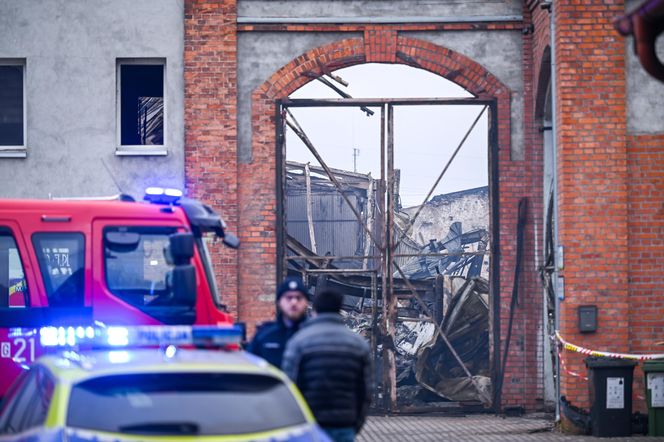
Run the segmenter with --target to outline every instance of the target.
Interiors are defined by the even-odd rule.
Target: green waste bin
[[[595,357],[589,357],[584,360],[589,372],[589,389],[591,409],[590,415],[591,427],[591,435],[599,437],[623,437],[632,435],[632,391],[633,371],[636,361]]]
[[[646,401],[648,409],[648,432],[649,436],[664,436],[664,359],[644,361],[643,370],[645,375],[646,395]]]

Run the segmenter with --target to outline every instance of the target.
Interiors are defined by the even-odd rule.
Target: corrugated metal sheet
[[[364,242],[364,230],[346,202],[337,191],[312,193],[312,216],[317,246],[318,255],[323,256],[327,254],[335,256],[347,256],[362,255]],[[309,248],[311,247],[306,209],[306,193],[298,190],[287,192],[287,233]],[[357,194],[348,192],[347,196],[360,212],[364,212],[364,207],[358,207],[358,201],[363,200]],[[359,266],[351,265],[352,269]]]

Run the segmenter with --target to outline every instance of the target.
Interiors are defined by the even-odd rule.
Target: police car
[[[59,352],[41,357],[24,371],[11,387],[0,408],[0,441],[155,441],[159,440],[182,441],[197,439],[213,441],[330,441],[316,424],[312,414],[299,392],[284,374],[261,359],[240,350],[202,349],[189,344],[208,346],[230,345],[241,334],[235,328],[227,328],[214,335],[198,327],[162,327],[110,327],[99,329],[91,327],[47,328],[39,330],[19,330],[15,333],[36,334],[45,346],[63,347]],[[106,348],[83,349],[88,341],[98,343],[103,340]],[[132,343],[141,339],[152,344],[150,348],[135,348]]]

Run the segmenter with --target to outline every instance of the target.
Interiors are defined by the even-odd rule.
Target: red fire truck
[[[226,311],[216,284],[206,243],[209,237],[220,238],[228,247],[237,248],[238,238],[225,232],[225,224],[219,215],[199,201],[183,198],[181,192],[169,189],[151,188],[146,191],[145,202],[135,202],[132,198],[121,195],[114,200],[89,199],[51,200],[0,200],[0,374],[0,398],[21,370],[43,352],[38,337],[25,336],[25,328],[51,326],[66,328],[94,323],[116,325],[202,325],[231,325],[234,319]],[[14,334],[12,330],[21,327],[21,334]]]

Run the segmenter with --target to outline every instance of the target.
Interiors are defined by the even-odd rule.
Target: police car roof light
[[[225,327],[219,326],[143,326],[73,327],[43,327],[39,329],[39,337],[41,345],[45,347],[75,347],[81,345],[88,345],[95,348],[120,348],[143,347],[175,345],[188,345],[212,347],[217,347],[241,343],[243,332],[242,327],[234,325]],[[34,334],[34,329],[21,329],[19,334],[23,335]]]

